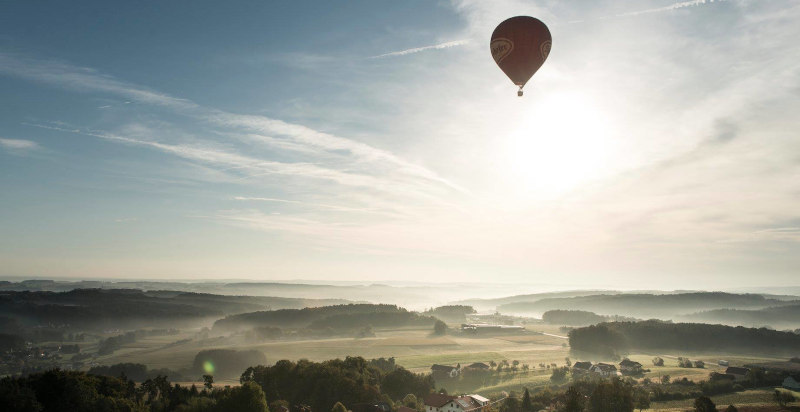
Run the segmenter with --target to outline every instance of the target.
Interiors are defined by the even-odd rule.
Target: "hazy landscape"
[[[800,0],[353,0],[341,1],[87,0],[55,2],[0,0],[0,412],[800,412]]]
[[[398,289],[394,298],[417,302],[435,301],[443,286],[434,284],[413,286],[256,283],[249,287],[259,296],[239,295],[241,284],[211,283],[9,281],[0,292],[0,317],[4,355],[1,372],[7,376],[25,376],[53,369],[129,379],[138,384],[161,377],[180,384],[203,388],[205,376],[213,376],[213,385],[238,385],[251,379],[247,368],[284,362],[327,362],[334,359],[360,358],[384,373],[405,370],[431,380],[387,392],[386,383],[377,384],[383,400],[396,405],[406,404],[405,395],[416,392],[421,403],[426,392],[479,393],[493,400],[528,391],[545,405],[571,384],[599,378],[570,367],[577,361],[616,364],[625,359],[641,363],[641,371],[624,375],[635,391],[649,390],[650,409],[668,410],[691,404],[698,393],[712,395],[713,400],[728,399],[739,405],[772,403],[772,390],[763,386],[780,385],[784,378],[800,371],[800,316],[796,316],[800,296],[749,293],[660,291],[570,291],[513,295],[491,299],[472,298],[415,310],[367,298],[368,294]],[[736,384],[721,377],[731,365],[763,371]],[[432,365],[448,365],[461,370],[456,377],[438,375]],[[286,402],[329,402],[330,398],[305,399],[301,390]],[[505,326],[469,329],[469,324]],[[272,379],[269,370],[263,370],[259,379]],[[227,294],[204,293],[213,286]],[[299,298],[306,291],[317,299]],[[474,364],[487,365],[487,369],[469,368]],[[359,395],[344,400],[356,403]]]

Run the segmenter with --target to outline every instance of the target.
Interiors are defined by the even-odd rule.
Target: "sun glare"
[[[557,196],[575,188],[579,185],[602,176],[608,164],[607,156],[611,142],[609,138],[609,121],[591,99],[581,93],[567,92],[542,98],[532,105],[516,129],[507,138],[505,158],[507,162],[509,184],[526,197],[548,197]]]

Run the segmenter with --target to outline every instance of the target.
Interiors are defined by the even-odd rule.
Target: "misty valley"
[[[429,410],[439,402],[468,402],[461,410],[498,408],[501,412],[524,412],[565,408],[577,402],[583,408],[605,396],[643,408],[662,410],[689,407],[702,397],[738,405],[791,404],[800,367],[800,297],[790,295],[688,291],[566,291],[442,301],[448,286],[284,284],[213,285],[227,294],[211,293],[203,283],[158,283],[22,281],[3,283],[0,293],[0,347],[2,351],[0,399],[24,410],[59,410],[67,398],[73,410],[231,410],[255,403],[271,410],[328,410],[339,404],[352,411]]]

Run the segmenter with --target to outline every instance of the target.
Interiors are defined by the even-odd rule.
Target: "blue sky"
[[[75,3],[5,2],[0,13],[0,276],[377,280],[496,281],[613,287],[703,287],[795,284],[800,255],[800,167],[797,112],[800,108],[799,2],[763,0],[714,1],[453,1],[383,2],[79,2]],[[494,27],[505,18],[521,14],[537,16],[551,27],[554,51],[521,98],[490,57],[487,41]]]

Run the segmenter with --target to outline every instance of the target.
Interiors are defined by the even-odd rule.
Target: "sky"
[[[103,0],[72,2],[3,2],[0,6],[0,275],[60,278],[326,280],[535,283],[608,288],[716,288],[800,285],[800,46],[800,0],[634,1],[365,1],[327,2],[207,1],[129,2]],[[551,54],[520,97],[490,56],[489,39],[496,24],[513,15],[532,15],[547,23],[554,39]]]

